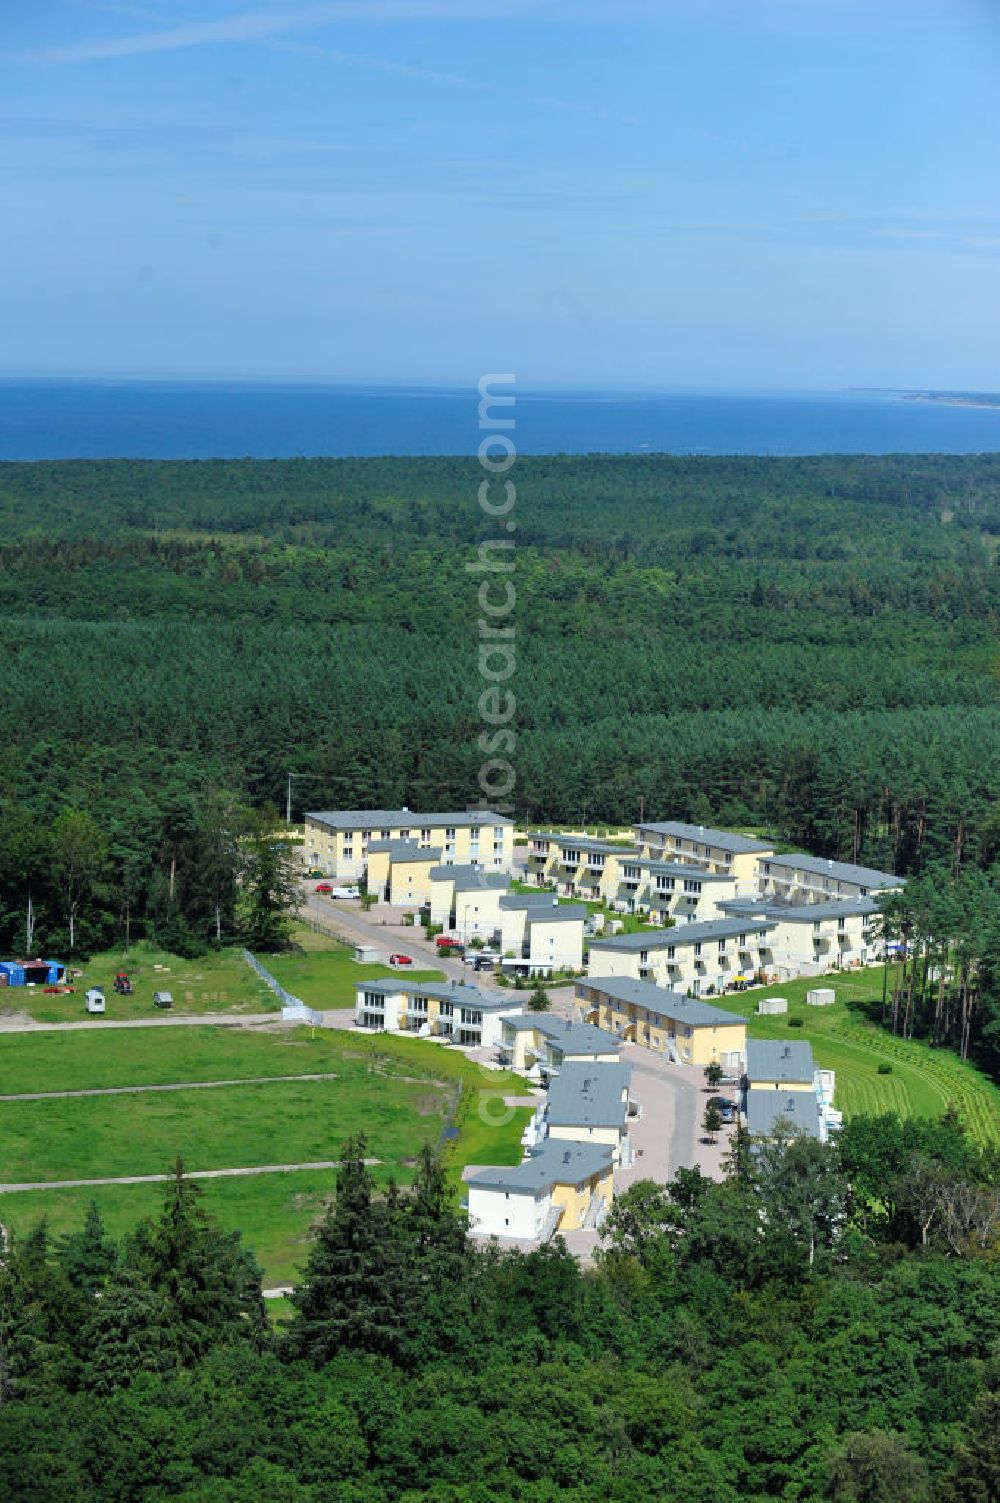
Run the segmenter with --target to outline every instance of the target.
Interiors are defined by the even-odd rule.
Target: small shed
[[[806,1004],[812,1006],[822,1006],[833,1005],[837,999],[833,988],[819,988],[810,990],[806,993]]]
[[[758,1015],[775,1015],[787,1013],[788,1007],[787,999],[782,997],[768,997],[759,999],[756,1010]]]
[[[106,1009],[105,993],[99,987],[90,987],[84,996],[87,1014],[103,1014]]]
[[[358,944],[355,949],[355,961],[360,964],[385,964],[385,953],[377,947],[372,945]]]
[[[23,965],[16,961],[0,962],[0,967],[5,977],[5,984],[9,986],[24,986],[26,982],[26,975]]]
[[[168,991],[156,991],[153,996],[153,1006],[162,1009],[170,1009],[173,1005],[173,999],[172,994]]]
[[[617,934],[622,932],[624,928],[624,923],[621,919],[608,919],[607,928],[612,935]]]

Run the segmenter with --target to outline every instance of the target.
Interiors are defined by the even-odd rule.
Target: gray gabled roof
[[[408,839],[370,841],[368,848],[368,855],[387,853],[393,863],[398,865],[426,861],[439,862],[442,853],[440,848],[422,847],[417,841]]]
[[[751,1088],[751,1096],[755,1081],[774,1081],[812,1084],[814,1076],[814,1066],[811,1045],[805,1040],[790,1041],[763,1039],[748,1039],[746,1047],[746,1072]]]
[[[621,1128],[626,1122],[628,1111],[628,1093],[631,1071],[627,1065],[612,1063],[569,1062],[563,1066],[548,1088],[546,1115],[550,1127],[594,1127]]]
[[[489,810],[424,813],[403,808],[395,810],[374,809],[339,811],[308,811],[304,817],[324,824],[334,829],[351,830],[386,828],[481,827],[487,825],[510,826],[514,823],[512,819]]]
[[[492,1012],[520,1008],[521,1002],[515,995],[495,989],[482,990],[472,985],[456,981],[448,983],[412,981],[401,975],[400,977],[356,982],[357,997],[359,1001],[363,993],[376,993],[383,996],[397,996],[403,994],[412,997],[426,997]]]
[[[773,921],[719,920],[700,923],[683,923],[664,930],[644,930],[592,942],[590,948],[592,954],[596,950],[634,951],[652,950],[734,937],[744,934],[762,934],[775,928]]]
[[[791,904],[773,900],[737,899],[720,901],[717,905],[720,909],[733,916],[742,915],[752,918],[757,916],[794,923],[809,923],[849,916],[865,916],[878,912],[877,904],[870,898],[861,896],[820,902]]]
[[[647,982],[618,977],[592,976],[576,983],[576,997],[581,1000],[590,1000],[585,993],[595,990],[612,999],[640,1007],[648,1011],[695,1027],[708,1026],[726,1026],[746,1023],[744,1017],[696,998],[690,998],[676,991]]]
[[[442,865],[432,868],[430,875],[432,881],[453,881],[456,891],[473,891],[477,889],[506,889],[510,880],[509,875],[499,871],[491,871],[469,864]]]
[[[751,1137],[768,1137],[772,1135],[778,1121],[783,1120],[812,1138],[821,1139],[819,1102],[814,1093],[805,1091],[787,1092],[779,1090],[760,1092],[751,1090],[747,1095],[746,1116],[746,1128]]]
[[[731,874],[717,873],[691,863],[648,860],[643,859],[639,864],[642,871],[654,875],[665,875],[683,879],[710,882],[732,883],[735,879]]]
[[[735,854],[744,854],[765,852],[774,849],[771,843],[726,831],[677,821],[656,822],[636,825],[637,832],[645,832],[691,840],[701,844],[714,846]]]
[[[589,910],[583,905],[559,904],[553,907],[545,908],[530,908],[528,912],[528,924],[575,922],[582,923],[588,918]]]
[[[528,840],[546,840],[562,849],[568,848],[591,854],[613,855],[622,857],[637,856],[638,852],[634,847],[624,846],[590,837],[567,835],[555,832],[540,831],[531,834]]]
[[[513,1194],[537,1195],[559,1184],[577,1185],[596,1174],[608,1172],[612,1164],[612,1149],[609,1145],[585,1144],[550,1140],[516,1167],[484,1167],[466,1177],[470,1187],[494,1189]]]
[[[516,911],[540,908],[554,908],[560,906],[557,897],[551,892],[544,891],[536,893],[512,892],[507,894],[499,900],[501,909],[507,911]]]
[[[801,870],[810,874],[835,880],[845,881],[872,888],[888,887],[892,888],[905,886],[905,879],[890,873],[850,863],[829,860],[802,853],[781,854],[768,857],[768,866]]]
[[[538,1031],[565,1055],[577,1054],[595,1056],[621,1050],[622,1042],[618,1037],[593,1025],[572,1022],[552,1014],[531,1012],[504,1019],[505,1030],[508,1026],[517,1032]]]

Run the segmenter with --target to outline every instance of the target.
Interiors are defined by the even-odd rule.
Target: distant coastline
[[[930,392],[906,392],[902,398],[907,401],[933,403],[942,405],[975,408],[983,410],[1000,410],[1000,394],[994,393]]]

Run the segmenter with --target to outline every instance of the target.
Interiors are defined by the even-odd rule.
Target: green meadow
[[[337,1160],[347,1136],[364,1131],[377,1182],[409,1182],[421,1145],[442,1142],[446,1127],[457,1130],[445,1147],[452,1179],[457,1182],[466,1163],[517,1163],[528,1109],[516,1109],[502,1125],[492,1125],[505,1093],[521,1093],[525,1083],[508,1072],[483,1072],[460,1052],[427,1041],[299,1027],[192,1027],[8,1035],[0,1038],[0,1092],[80,1090],[110,1086],[237,1080],[242,1084],[165,1092],[0,1102],[0,1183],[51,1181],[166,1172],[179,1152],[192,1170]],[[304,1260],[310,1230],[334,1190],[335,1170],[297,1171],[201,1181],[204,1205],[229,1229],[240,1229],[261,1263],[269,1283],[286,1282]],[[55,1234],[79,1224],[90,1199],[98,1203],[112,1232],[121,1232],[156,1210],[164,1191],[155,1183],[12,1192],[0,1196],[0,1219],[17,1234],[44,1216]],[[331,1081],[265,1081],[262,1076],[333,1074]]]
[[[939,1116],[951,1106],[957,1110],[972,1137],[985,1146],[1000,1145],[1000,1091],[983,1073],[948,1050],[933,1047],[923,1040],[904,1040],[894,1036],[872,1019],[881,1005],[883,968],[875,968],[790,982],[720,999],[720,1005],[746,1016],[751,1037],[809,1040],[818,1067],[836,1070],[835,1104],[846,1116],[894,1111],[901,1116]],[[756,1004],[764,996],[783,996],[789,1000],[787,1015],[756,1016]],[[829,987],[836,992],[836,1003],[826,1007],[808,1006],[805,999],[809,989]],[[802,1027],[790,1026],[790,1019],[802,1019]],[[879,1065],[891,1067],[889,1073],[879,1073]]]

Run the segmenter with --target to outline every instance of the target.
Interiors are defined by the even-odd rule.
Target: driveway
[[[333,899],[314,891],[315,883],[308,882],[303,885],[302,915],[352,945],[364,944],[377,947],[388,954],[398,951],[411,955],[420,969],[436,968],[450,979],[466,980],[470,978],[470,969],[454,958],[441,957],[434,942],[425,940],[422,927],[417,924],[411,926],[401,923],[403,910],[380,902],[366,914],[357,900]]]

